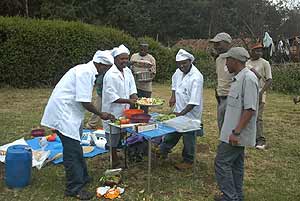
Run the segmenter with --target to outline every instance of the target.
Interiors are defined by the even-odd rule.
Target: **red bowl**
[[[34,137],[38,137],[46,135],[45,134],[45,129],[35,129],[31,131],[31,135]]]
[[[125,117],[130,119],[132,115],[137,114],[142,114],[145,112],[141,109],[125,109],[127,110],[123,110],[125,111],[123,112]]]
[[[130,122],[133,123],[148,123],[151,117],[152,116],[148,114],[144,114],[145,113],[141,114],[137,114],[131,115]]]

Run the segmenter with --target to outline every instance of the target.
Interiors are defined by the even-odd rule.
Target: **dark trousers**
[[[151,94],[152,92],[142,90],[138,89],[137,88],[137,93],[139,94],[137,94],[139,98],[143,97],[150,98],[151,96]],[[144,112],[148,114],[149,108],[150,107],[144,106],[140,106],[141,109],[145,111]]]
[[[162,155],[166,155],[171,152],[171,150],[179,141],[182,135],[183,137],[183,142],[184,146],[182,152],[182,156],[184,161],[189,163],[193,163],[195,151],[195,132],[193,131],[189,132],[181,133],[177,132],[174,134],[166,135],[160,145],[160,150]]]
[[[89,179],[86,162],[83,156],[83,151],[79,141],[70,138],[63,135],[58,131],[56,131],[56,132],[60,138],[63,146],[63,164],[65,169],[66,177],[66,187],[65,194],[68,195],[76,195],[84,186]]]
[[[215,161],[215,172],[217,183],[223,195],[222,201],[243,201],[243,187],[244,165],[244,147],[237,146],[233,146],[227,143],[221,142],[218,147],[216,156]]]

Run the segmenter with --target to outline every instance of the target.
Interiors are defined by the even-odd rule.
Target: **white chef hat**
[[[112,52],[112,56],[115,57],[121,54],[125,53],[129,55],[130,53],[129,49],[125,46],[123,44],[118,47],[114,48],[113,48]]]
[[[176,61],[181,61],[189,59],[192,61],[190,62],[193,62],[195,58],[194,57],[193,55],[183,49],[180,49],[177,54],[176,57]]]
[[[93,58],[93,62],[98,63],[104,64],[107,65],[113,65],[114,63],[114,59],[109,50],[102,51],[98,50],[94,55]]]

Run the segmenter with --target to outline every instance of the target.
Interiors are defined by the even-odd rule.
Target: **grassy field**
[[[288,201],[300,199],[300,141],[299,137],[300,131],[300,105],[294,105],[289,95],[270,93],[268,99],[264,116],[265,134],[267,138],[269,147],[264,152],[253,149],[246,149],[246,168],[244,186],[245,200],[252,201],[256,200],[263,201]],[[192,170],[181,172],[177,171],[173,165],[181,160],[181,153],[182,143],[180,142],[171,154],[168,162],[157,162],[152,170],[152,194],[148,195],[146,191],[146,185],[147,161],[137,164],[130,164],[129,168],[123,172],[124,179],[125,193],[120,200],[204,200],[212,200],[217,188],[215,184],[213,162],[218,141],[218,135],[216,121],[216,103],[213,89],[204,89],[204,107],[203,118],[205,130],[205,136],[198,139],[198,146],[196,175],[192,175]],[[44,107],[52,89],[15,89],[5,88],[0,90],[0,145],[7,143],[22,137],[28,139],[31,129],[39,126],[40,121]],[[72,200],[63,197],[64,187],[64,171],[63,166],[50,164],[40,170],[33,169],[31,185],[21,190],[11,190],[6,188],[4,182],[4,165],[0,163],[0,201],[7,200],[11,201],[18,200]],[[87,187],[93,192],[99,185],[98,180],[109,166],[108,161],[108,154],[87,159],[90,174],[95,180]],[[153,96],[168,99],[170,93],[168,85],[155,84]],[[165,106],[151,111],[168,112],[169,108]]]

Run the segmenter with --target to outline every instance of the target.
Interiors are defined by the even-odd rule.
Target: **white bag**
[[[194,131],[202,129],[201,122],[200,120],[197,120],[189,118],[185,116],[180,116],[163,122],[165,124],[170,127],[171,127],[175,128],[177,132],[185,132]]]

